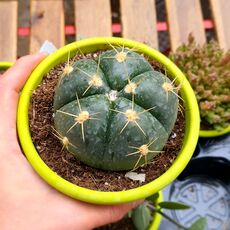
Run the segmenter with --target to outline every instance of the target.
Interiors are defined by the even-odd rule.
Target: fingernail
[[[41,55],[47,56],[51,55],[47,52],[43,51],[44,52],[39,52],[38,55]]]

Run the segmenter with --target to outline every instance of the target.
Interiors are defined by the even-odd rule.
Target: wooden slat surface
[[[120,0],[121,10],[122,32],[123,37],[135,40],[146,43],[151,46],[155,48],[158,48],[158,43],[156,25],[156,19],[155,0]]]
[[[0,1],[0,61],[7,61],[14,62],[17,56],[17,9],[18,5],[17,1]]]
[[[211,6],[212,11],[214,19],[216,32],[217,32],[217,36],[220,46],[225,49],[230,49],[230,1],[228,0],[210,0]]]
[[[112,36],[112,20],[110,4],[110,0],[75,0],[75,24],[77,29],[77,33],[76,35],[77,39],[90,37],[103,36]]]
[[[64,29],[64,9],[62,0],[36,0],[38,1],[33,0],[31,3],[31,29],[30,48],[30,52],[33,53],[37,52],[45,40],[48,40],[54,44],[58,48],[64,45],[65,40]]]
[[[166,0],[166,7],[170,36],[171,47],[174,52],[176,48],[184,42],[186,42],[188,37],[189,33],[192,33],[199,44],[203,44],[206,41],[204,28],[203,25],[202,13],[201,9],[200,2],[199,0]]]

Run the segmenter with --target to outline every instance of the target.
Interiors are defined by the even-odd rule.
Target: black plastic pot
[[[192,207],[191,209],[180,211],[168,211],[166,213],[185,226],[188,227],[197,219],[202,216],[207,218],[207,225],[206,230],[230,230],[230,135],[226,135],[221,137],[212,139],[200,139],[193,157],[192,159],[186,168],[175,181],[163,190],[165,200],[176,201],[185,203]],[[164,220],[158,230],[163,230],[168,229],[173,230],[177,228],[170,223]]]

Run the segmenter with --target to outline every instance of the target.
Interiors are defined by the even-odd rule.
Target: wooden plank
[[[18,2],[16,1],[0,1],[0,61],[8,61],[13,62],[16,60],[17,54],[17,14]]]
[[[199,0],[166,0],[166,9],[168,21],[170,37],[171,47],[174,52],[178,46],[187,41],[189,33],[192,33],[196,40],[198,44],[203,44],[206,40],[203,24],[202,12]]]
[[[230,49],[230,1],[228,0],[210,0],[211,7],[214,19],[215,27],[217,34],[217,36],[220,46],[225,49]]]
[[[122,32],[123,37],[139,41],[147,44],[155,48],[158,48],[158,41],[156,25],[156,17],[155,0],[120,0],[121,10]]]
[[[65,40],[64,27],[64,8],[62,0],[32,0],[31,3],[31,29],[30,48],[30,52],[33,53],[37,52],[45,40],[48,40],[54,44],[58,48],[64,45]]]
[[[83,38],[101,36],[112,36],[112,18],[111,14],[110,1],[108,0],[75,0],[75,23],[77,30],[76,36],[77,40]]]

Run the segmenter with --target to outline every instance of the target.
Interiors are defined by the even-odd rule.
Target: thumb
[[[45,53],[40,53],[33,55],[29,55],[22,57],[16,61],[16,62],[13,67],[12,67],[6,71],[3,75],[0,80],[0,84],[2,82],[6,88],[7,87],[8,89],[12,89],[18,93],[21,89],[25,83],[28,77],[36,66],[40,63],[42,59],[43,59],[48,55]]]
[[[19,94],[20,91],[28,77],[33,70],[41,61],[41,60],[45,58],[46,54],[41,53],[34,55],[28,55],[19,59],[15,64],[15,65],[8,70],[1,76],[0,81],[0,93],[1,91],[0,104],[1,111],[0,116],[1,125],[0,134],[0,139],[3,140],[3,144],[2,148],[4,147],[9,148],[6,146],[10,146],[14,143],[17,143],[16,130],[16,113]]]
[[[140,200],[135,202],[125,204],[117,205],[102,206],[98,206],[96,214],[98,216],[95,216],[95,209],[92,211],[94,212],[93,215],[94,222],[91,223],[95,225],[90,227],[94,228],[108,224],[119,221],[119,220],[123,218],[125,214],[129,213],[128,212],[142,203],[143,203],[143,200]]]

